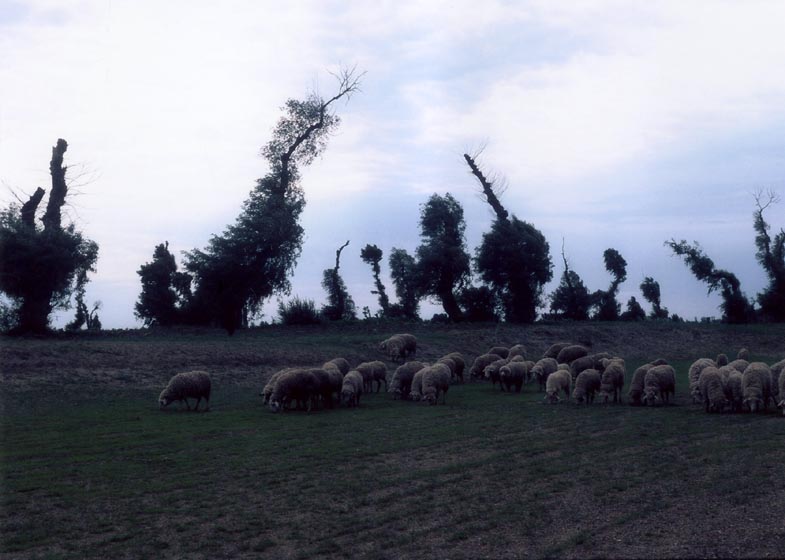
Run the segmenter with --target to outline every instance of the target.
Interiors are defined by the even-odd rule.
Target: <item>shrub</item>
[[[301,325],[320,324],[322,321],[322,316],[317,309],[314,301],[309,299],[302,299],[297,296],[287,302],[278,299],[278,313],[281,324],[288,325]]]

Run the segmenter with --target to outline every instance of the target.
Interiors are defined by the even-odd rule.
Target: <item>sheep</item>
[[[389,356],[393,362],[400,360],[405,361],[408,356],[416,354],[417,341],[413,334],[396,334],[381,342],[379,346],[380,351]]]
[[[422,397],[422,382],[424,373],[428,366],[426,366],[416,372],[412,380],[410,391],[410,399],[414,401],[419,401]]]
[[[453,352],[442,357],[444,358],[449,358],[453,360],[455,364],[455,368],[453,372],[459,382],[463,383],[464,379],[463,375],[465,368],[466,363],[463,356],[460,352]]]
[[[570,365],[566,363],[559,363],[557,367],[557,370],[563,370],[569,372],[570,372]]]
[[[495,361],[502,359],[498,354],[482,354],[475,359],[470,371],[470,378],[479,378],[483,377],[485,367]]]
[[[349,372],[351,368],[349,363],[345,358],[339,357],[331,360],[322,365],[322,369],[329,369],[332,367],[336,367],[343,377]]]
[[[657,401],[668,403],[670,395],[675,395],[675,371],[673,367],[669,365],[661,365],[650,368],[646,373],[644,377],[644,385],[642,401],[645,405],[656,405]]]
[[[720,372],[716,367],[711,366],[703,369],[700,375],[698,383],[704,404],[706,412],[722,412],[728,404]]]
[[[358,365],[355,369],[363,375],[365,382],[364,392],[371,393],[373,388],[372,385],[375,380],[377,383],[376,393],[380,392],[379,391],[383,381],[386,389],[387,389],[386,373],[387,373],[386,366],[382,361],[374,361],[372,362],[364,362]]]
[[[499,371],[500,383],[505,386],[509,393],[514,386],[516,392],[520,393],[523,385],[528,375],[528,367],[526,362],[518,361],[510,361],[509,363],[501,367]]]
[[[514,356],[520,356],[526,359],[527,355],[524,345],[520,344],[516,344],[510,348],[508,353],[507,358],[511,360]]]
[[[644,379],[646,374],[654,365],[654,363],[646,363],[636,369],[633,374],[628,395],[630,405],[636,406],[642,404],[642,398],[644,387]]]
[[[755,413],[762,407],[765,412],[771,395],[771,378],[770,369],[768,365],[762,362],[751,362],[742,375],[742,387],[743,405],[748,408],[751,413]]]
[[[268,404],[275,385],[278,379],[284,372],[288,371],[293,368],[285,368],[274,373],[263,388],[259,395],[263,397],[263,404]]]
[[[298,408],[304,404],[309,413],[311,409],[312,398],[316,393],[320,386],[319,381],[315,375],[310,371],[306,369],[291,369],[283,373],[278,379],[269,400],[270,409],[275,413],[285,409],[286,405],[290,403],[292,400],[296,401]]]
[[[700,402],[701,398],[700,390],[698,385],[698,381],[701,371],[707,367],[716,366],[715,362],[708,358],[700,358],[691,365],[688,371],[689,388],[693,404]]]
[[[188,398],[196,398],[197,402],[194,410],[197,411],[202,398],[206,399],[206,407],[204,411],[209,411],[209,402],[211,391],[211,381],[208,373],[204,371],[190,371],[178,373],[171,378],[166,386],[159,395],[159,408],[162,409],[169,405],[173,401],[185,402],[187,410],[191,410],[188,402]]]
[[[340,395],[342,388],[343,376],[335,366],[328,369],[320,368],[311,368],[307,370],[317,378],[317,385],[313,395],[314,403],[318,408],[318,398],[321,397],[322,401],[331,409],[333,406],[333,395],[337,395],[340,399]]]
[[[599,390],[601,386],[601,377],[599,372],[595,369],[589,368],[580,372],[574,382],[573,399],[579,404],[585,402],[589,405],[594,399],[595,392]]]
[[[719,353],[715,359],[715,363],[717,368],[719,368],[728,364],[729,360],[727,355],[723,353]]]
[[[449,368],[444,364],[438,363],[425,369],[422,376],[422,397],[428,404],[435,405],[438,403],[438,397],[441,392],[443,398],[443,404],[446,404],[446,394],[449,388],[449,383],[451,375]]]
[[[588,355],[588,349],[580,345],[571,345],[562,349],[557,356],[556,359],[558,363],[564,363],[569,364],[578,358]]]
[[[783,415],[785,415],[785,375],[780,373],[778,384],[778,388],[780,399],[776,406],[782,409]]]
[[[593,364],[593,369],[595,369],[602,374],[603,369],[602,360],[614,358],[611,354],[607,352],[602,352],[600,353],[596,353],[589,356],[592,358]]]
[[[426,367],[422,362],[416,361],[410,361],[398,367],[395,371],[387,391],[393,393],[393,399],[408,398],[411,390],[412,379],[417,371]]]
[[[733,368],[729,368],[730,372],[726,381],[725,382],[725,393],[732,412],[741,412],[743,404],[742,379],[742,374]]]
[[[602,359],[603,373],[602,371],[600,394],[607,404],[610,397],[613,393],[613,403],[622,402],[622,391],[626,373],[626,369],[624,360],[620,358],[606,359]]]
[[[546,395],[544,399],[545,402],[556,403],[561,401],[559,394],[560,390],[564,392],[569,401],[571,386],[571,377],[569,371],[565,370],[558,370],[548,375],[546,382]]]
[[[744,371],[750,363],[746,360],[740,359],[736,359],[727,365],[731,367],[743,374]]]
[[[539,391],[545,390],[547,377],[558,369],[558,362],[553,358],[544,358],[535,363],[535,364],[531,369],[531,373],[537,380],[539,384]]]
[[[508,358],[509,352],[509,348],[502,346],[494,346],[488,350],[487,354],[496,354],[503,358]]]
[[[551,358],[556,359],[560,351],[565,348],[574,344],[567,342],[558,342],[560,343],[555,343],[550,346],[545,352],[541,358]]]
[[[527,375],[525,381],[526,385],[527,384],[534,380],[534,375],[533,371],[532,371],[535,365],[535,362],[531,360],[526,360],[526,361],[522,363],[525,363],[527,367]]]
[[[500,382],[500,368],[508,363],[506,359],[499,359],[486,366],[484,369],[484,376],[486,379],[490,379],[494,387],[498,381],[500,384],[500,389],[504,391],[503,386]]]
[[[770,367],[772,389],[772,394],[774,402],[779,402],[780,393],[779,388],[779,381],[783,368],[785,368],[785,360],[781,360]]]
[[[511,362],[525,362],[527,361],[525,357],[521,355],[516,355],[509,358],[508,359],[508,363]]]
[[[583,356],[573,361],[570,365],[570,371],[573,382],[574,383],[581,372],[590,369],[598,369],[595,365],[594,357],[590,356]]]
[[[456,362],[454,358],[445,356],[439,359],[436,363],[440,363],[446,365],[449,369],[451,373],[451,379],[456,378],[457,380],[457,376],[456,372],[458,367]]]
[[[746,348],[741,348],[738,352],[736,358],[736,359],[741,360],[747,361],[749,362],[750,357],[749,350]]]
[[[360,398],[363,392],[363,387],[364,381],[361,373],[355,370],[351,370],[344,376],[341,391],[341,401],[345,403],[347,407],[355,407],[359,406]]]

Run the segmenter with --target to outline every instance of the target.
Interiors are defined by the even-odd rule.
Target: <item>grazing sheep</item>
[[[659,400],[668,404],[670,395],[675,395],[675,371],[673,367],[669,365],[661,365],[650,368],[646,373],[644,377],[644,387],[642,400],[643,404],[655,406]]]
[[[637,406],[642,404],[642,399],[644,387],[644,379],[646,374],[654,365],[654,363],[646,363],[636,369],[633,374],[628,393],[629,401],[630,405]]]
[[[700,389],[698,385],[698,381],[701,371],[707,367],[717,367],[714,361],[708,358],[700,358],[691,365],[688,371],[689,389],[693,404],[701,401],[701,396]]]
[[[532,375],[537,379],[539,386],[539,391],[545,390],[548,376],[552,373],[558,370],[558,362],[553,358],[544,358],[535,363],[535,364],[531,369]]]
[[[263,404],[268,404],[276,383],[278,379],[284,372],[288,371],[293,368],[285,368],[274,373],[270,378],[260,393],[263,398]]]
[[[426,366],[416,372],[412,380],[410,391],[410,399],[414,401],[419,401],[422,397],[422,382],[424,373],[429,366]]]
[[[520,356],[526,359],[527,355],[524,345],[520,344],[516,344],[510,348],[507,357],[510,361],[514,356]]]
[[[779,390],[779,381],[783,368],[785,368],[785,360],[780,360],[782,361],[777,362],[770,367],[771,378],[772,388],[772,394],[774,402],[779,402],[779,398],[781,394]]]
[[[570,370],[570,365],[566,363],[559,363],[557,367],[557,370],[563,370],[569,372]]]
[[[742,387],[743,405],[748,408],[750,412],[755,413],[762,408],[765,412],[768,402],[771,397],[771,378],[770,369],[768,365],[762,362],[751,362],[742,375]]]
[[[745,360],[741,359],[736,359],[727,365],[731,367],[743,374],[744,370],[749,366],[749,362]]]
[[[453,371],[453,373],[456,377],[458,381],[462,383],[464,380],[463,372],[464,373],[466,363],[463,356],[460,352],[453,352],[446,355],[442,358],[449,358],[453,360],[455,364],[455,368]]]
[[[500,382],[500,368],[507,364],[507,359],[499,359],[486,366],[484,369],[484,376],[486,379],[490,379],[494,387],[498,381],[500,384],[500,389],[503,390],[503,386]]]
[[[717,368],[719,368],[728,364],[729,360],[727,355],[723,353],[719,353],[715,359],[715,363]]]
[[[732,412],[741,412],[743,405],[742,374],[733,368],[729,368],[730,372],[726,381],[725,382],[725,393]]]
[[[592,369],[599,370],[595,366],[595,362],[593,356],[583,356],[573,361],[570,365],[570,371],[573,382],[574,383],[581,372],[588,369]]]
[[[560,351],[556,358],[557,362],[569,364],[578,358],[588,355],[588,349],[580,345],[572,345],[564,348]]]
[[[389,356],[392,361],[396,361],[400,360],[405,361],[408,356],[416,355],[417,341],[415,336],[410,334],[396,334],[381,342],[379,346],[380,351]]]
[[[339,357],[331,360],[322,365],[322,369],[329,369],[332,367],[336,367],[343,377],[349,372],[351,368],[349,363],[345,358]]]
[[[437,363],[425,369],[422,376],[422,399],[432,405],[436,405],[438,401],[438,397],[441,392],[443,398],[443,404],[446,404],[446,394],[449,388],[449,384],[451,375],[449,368],[444,364]]]
[[[530,360],[526,360],[526,361],[522,363],[525,363],[527,367],[527,375],[525,381],[526,385],[527,384],[534,380],[534,375],[533,371],[532,371],[535,365],[535,362]]]
[[[317,379],[317,385],[313,397],[314,401],[313,403],[318,409],[318,401],[319,397],[326,407],[333,408],[334,396],[337,396],[340,400],[340,395],[342,388],[343,376],[335,366],[328,369],[320,368],[310,368],[308,371],[312,373]]]
[[[388,391],[392,393],[394,399],[403,399],[408,398],[411,390],[411,386],[415,373],[427,366],[421,362],[417,361],[410,361],[398,367],[393,374]]]
[[[361,373],[355,370],[351,370],[344,376],[341,391],[341,401],[346,404],[347,407],[355,407],[359,406],[360,398],[363,392],[364,381]]]
[[[602,353],[597,353],[590,355],[593,361],[593,369],[595,369],[602,374],[603,368],[602,361],[605,359],[611,359],[614,357],[610,353],[606,352],[600,352]]]
[[[736,359],[741,360],[748,361],[749,363],[750,358],[750,354],[748,349],[746,348],[741,348],[738,352],[736,358]]]
[[[561,350],[574,344],[568,342],[559,342],[551,345],[545,352],[541,358],[550,358],[557,359],[558,356]]]
[[[319,381],[315,375],[310,371],[306,369],[290,369],[282,374],[277,381],[269,401],[269,405],[272,411],[276,413],[284,409],[293,399],[297,404],[298,409],[303,406],[310,412],[311,408],[312,398],[316,393],[320,386]]]
[[[513,386],[519,394],[528,375],[528,367],[525,361],[510,361],[509,363],[501,367],[499,371],[500,383],[501,384],[506,387],[507,392],[511,392]]]
[[[589,405],[594,399],[595,392],[600,390],[601,384],[601,378],[600,374],[597,370],[589,368],[584,370],[579,373],[574,383],[573,398],[578,404],[585,402]]]
[[[780,374],[778,383],[778,387],[780,398],[779,402],[777,404],[778,407],[782,409],[783,415],[785,415],[785,375]]]
[[[502,359],[498,354],[482,354],[475,359],[470,371],[470,378],[483,378],[485,367],[495,361]]]
[[[457,366],[456,362],[453,358],[445,356],[439,359],[436,363],[440,363],[446,365],[450,369],[451,375],[451,379],[455,378],[457,381],[457,373],[456,375]]]
[[[384,383],[386,390],[387,388],[386,374],[387,372],[386,365],[380,361],[374,361],[372,362],[364,362],[358,365],[355,369],[361,373],[366,382],[366,386],[364,392],[371,393],[373,388],[372,386],[374,381],[377,383],[376,392],[379,392],[382,382]]]
[[[502,346],[494,346],[488,350],[487,354],[496,354],[503,358],[507,358],[509,354],[509,348]]]
[[[728,404],[720,372],[716,367],[710,366],[702,370],[698,382],[706,412],[722,412]]]
[[[185,402],[187,410],[191,410],[188,402],[188,398],[197,398],[195,409],[197,411],[202,398],[206,399],[206,406],[205,411],[209,410],[209,402],[211,390],[211,381],[208,373],[204,371],[192,371],[175,374],[170,380],[159,396],[159,408],[162,409],[174,401]]]
[[[600,394],[603,398],[604,402],[608,402],[612,393],[614,403],[622,403],[622,393],[626,372],[625,361],[621,358],[606,359],[602,359],[603,373],[602,371]]]
[[[563,390],[568,400],[570,399],[571,385],[571,377],[568,370],[557,370],[549,375],[546,381],[546,396],[544,397],[544,401],[552,403],[560,402],[559,392]]]

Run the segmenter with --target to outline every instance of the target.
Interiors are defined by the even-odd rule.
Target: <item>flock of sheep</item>
[[[438,404],[439,396],[444,404],[451,382],[463,382],[466,362],[459,352],[448,353],[431,364],[409,359],[417,354],[417,340],[412,334],[397,334],[383,341],[378,348],[391,360],[404,362],[393,372],[389,385],[387,367],[383,361],[362,362],[353,368],[345,358],[334,358],[320,367],[283,369],[273,374],[261,392],[264,401],[274,413],[293,407],[309,411],[319,406],[332,407],[339,403],[347,407],[358,407],[362,394],[380,391],[382,383],[393,398]],[[623,403],[622,393],[627,375],[624,359],[604,352],[592,354],[583,345],[558,343],[550,346],[538,361],[527,360],[526,349],[520,344],[509,347],[496,346],[476,358],[469,369],[469,378],[489,380],[502,391],[521,393],[523,385],[536,382],[540,391],[545,391],[544,403],[557,403],[564,399],[589,405],[597,398],[604,402]],[[785,412],[785,359],[770,366],[762,362],[749,362],[749,352],[743,348],[732,362],[724,353],[713,359],[700,357],[688,370],[690,395],[693,403],[703,402],[706,412],[766,410],[770,400]],[[632,375],[627,392],[629,405],[654,405],[666,403],[675,395],[676,371],[665,360],[659,359],[638,367]],[[203,397],[208,411],[211,388],[210,376],[202,370],[176,374],[159,396],[161,409],[175,401],[185,402],[189,411],[188,397],[197,399],[196,411]]]

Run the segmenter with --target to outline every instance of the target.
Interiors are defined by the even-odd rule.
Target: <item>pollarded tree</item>
[[[390,316],[402,316],[409,319],[418,319],[419,303],[421,296],[419,288],[421,284],[418,267],[414,258],[404,249],[392,248],[389,259],[390,273],[395,287],[398,303],[390,306]]]
[[[618,251],[612,248],[608,248],[604,252],[603,256],[606,270],[612,275],[613,279],[608,290],[598,290],[594,292],[593,297],[596,310],[594,317],[595,319],[605,321],[611,321],[619,319],[621,310],[621,304],[617,301],[616,296],[618,292],[619,285],[626,280],[626,261]]]
[[[562,245],[562,257],[565,265],[565,269],[558,287],[550,296],[551,303],[550,308],[551,312],[561,318],[576,320],[587,320],[592,303],[592,296],[577,273],[570,269],[564,250],[564,245]]]
[[[174,255],[168,249],[168,241],[155,247],[152,261],[141,266],[137,273],[140,277],[142,288],[139,298],[135,305],[135,316],[143,321],[146,326],[156,325],[161,326],[168,326],[179,323],[184,322],[183,309],[190,296],[191,275],[179,271]]]
[[[338,77],[338,92],[326,101],[314,92],[303,100],[289,99],[284,106],[285,116],[280,119],[269,142],[260,150],[270,165],[270,173],[257,182],[235,223],[227,228],[220,236],[213,236],[205,250],[186,253],[186,269],[192,274],[196,286],[190,307],[190,315],[199,322],[219,324],[231,334],[239,327],[248,323],[249,317],[259,312],[264,301],[276,293],[288,293],[290,286],[289,278],[300,254],[304,232],[298,221],[306,203],[299,182],[299,166],[310,164],[326,147],[329,137],[341,120],[332,111],[334,104],[358,91],[361,77],[353,70],[344,70]]]
[[[708,284],[708,293],[718,290],[723,300],[720,306],[723,312],[723,321],[730,323],[747,323],[754,319],[754,309],[741,290],[739,281],[735,274],[725,270],[716,268],[712,259],[705,255],[697,241],[692,245],[688,244],[686,240],[676,241],[672,239],[665,242],[666,246],[670,247],[677,256],[681,256],[697,279]]]
[[[466,226],[461,205],[449,192],[444,197],[434,193],[421,208],[420,223],[422,243],[416,250],[417,264],[421,281],[420,291],[422,295],[436,297],[439,301],[452,322],[457,322],[462,319],[462,313],[456,298],[456,292],[464,287],[470,278],[470,257],[467,251],[464,236]]]
[[[366,263],[371,265],[376,289],[370,292],[378,296],[380,308],[383,316],[389,315],[389,309],[390,305],[388,296],[387,296],[385,287],[380,278],[381,269],[380,265],[383,255],[383,251],[375,245],[367,244],[361,251],[361,259]]]
[[[661,307],[661,296],[659,283],[651,277],[645,277],[640,286],[640,289],[644,298],[652,305],[652,310],[650,314],[650,319],[667,319],[669,315],[668,309]]]
[[[509,214],[500,202],[498,196],[499,190],[492,180],[487,178],[478,167],[474,157],[463,155],[472,173],[480,183],[484,196],[496,215],[490,231],[484,234],[481,245],[476,249],[475,268],[484,282],[488,285],[501,303],[507,322],[530,323],[536,319],[537,309],[541,304],[544,286],[552,277],[552,264],[549,253],[549,245],[541,232],[532,225]]]
[[[81,234],[72,222],[63,227],[61,209],[65,204],[69,188],[66,179],[67,167],[62,164],[68,146],[66,140],[58,139],[50,163],[52,182],[46,209],[41,218],[42,226],[37,223],[38,208],[46,192],[40,187],[21,208],[13,204],[0,213],[0,289],[12,302],[11,312],[15,326],[14,331],[20,333],[43,333],[48,331],[51,313],[56,309],[67,309],[72,295],[80,292],[88,281],[87,272],[94,272],[98,254],[98,245]]]
[[[324,270],[323,274],[322,287],[327,291],[328,297],[328,303],[322,309],[322,314],[330,320],[352,320],[356,319],[356,307],[339,272],[340,264],[340,255],[343,250],[349,243],[348,239],[346,243],[336,250],[336,259],[334,268]]]
[[[627,307],[625,312],[621,314],[620,319],[624,321],[641,321],[645,320],[646,316],[645,312],[635,297],[631,296],[627,303]]]
[[[769,233],[770,226],[765,220],[763,214],[768,207],[779,202],[779,197],[772,191],[764,192],[760,191],[755,194],[756,210],[753,215],[756,234],[755,242],[757,250],[756,257],[769,278],[769,284],[764,291],[757,295],[757,299],[763,319],[767,321],[778,322],[785,322],[785,230],[781,229],[772,239]]]

